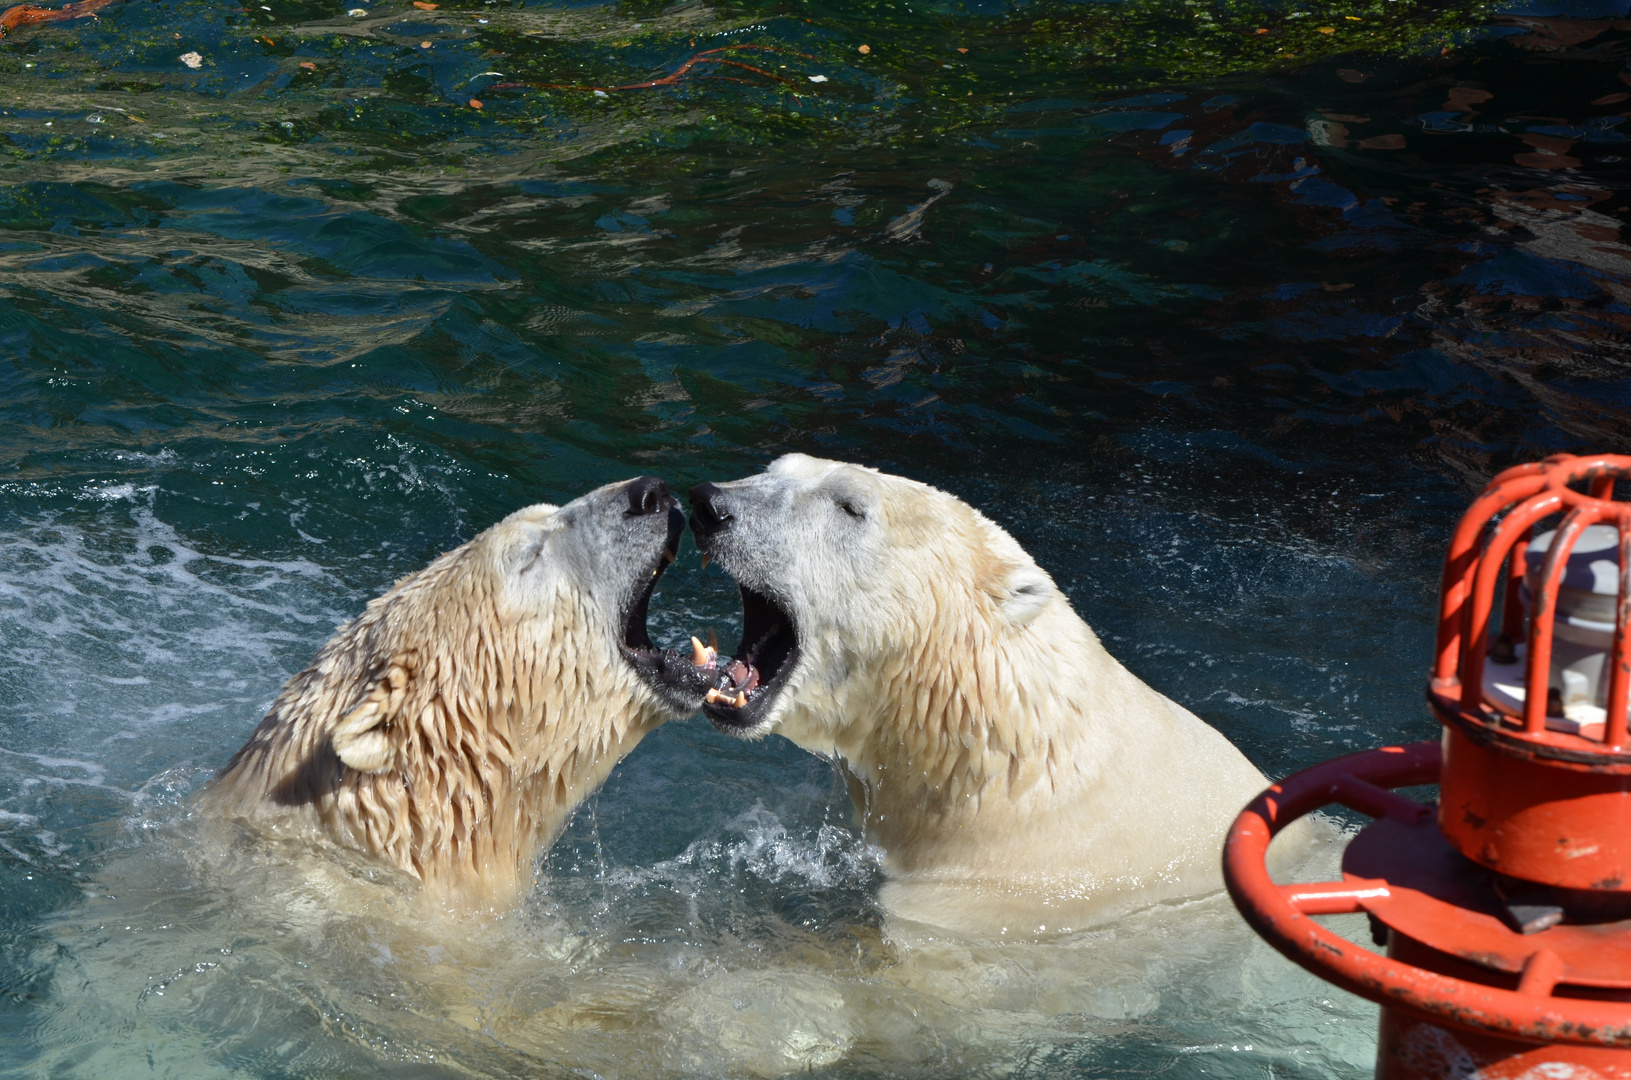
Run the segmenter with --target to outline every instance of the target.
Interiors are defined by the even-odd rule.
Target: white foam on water
[[[739,834],[739,839],[706,839],[694,841],[679,856],[644,867],[625,867],[609,871],[604,880],[614,887],[625,888],[657,882],[683,887],[695,887],[722,874],[733,877],[745,874],[773,883],[792,882],[820,888],[862,883],[877,870],[883,852],[849,830],[823,823],[812,839],[793,838],[781,820],[759,801],[725,826],[730,832]]]
[[[243,738],[285,677],[297,669],[351,607],[361,605],[328,569],[304,559],[270,560],[202,550],[156,513],[156,487],[92,482],[81,487],[73,504],[13,517],[0,542],[0,684],[9,705],[3,720],[8,735],[0,752],[0,810],[39,815],[49,791],[69,786],[97,788],[106,798],[102,816],[163,770],[187,763],[218,765]]]

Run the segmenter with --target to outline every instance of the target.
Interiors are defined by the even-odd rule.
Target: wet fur
[[[516,514],[398,583],[325,644],[312,664],[289,681],[253,734],[200,801],[204,811],[248,820],[258,827],[332,843],[383,860],[422,884],[438,899],[461,906],[511,905],[529,881],[532,859],[562,828],[573,810],[650,729],[677,714],[658,700],[617,652],[616,612],[606,608],[612,590],[604,581],[595,589],[552,562],[551,534],[564,528],[554,507],[537,505]]]
[[[724,486],[732,527],[709,542],[710,553],[747,586],[775,597],[797,625],[802,659],[754,736],[774,731],[806,749],[841,761],[866,828],[886,851],[883,902],[897,915],[974,933],[1053,931],[1095,925],[1135,907],[1218,889],[1221,842],[1232,817],[1268,782],[1222,735],[1127,671],[1103,646],[1052,581],[1007,533],[957,498],[923,484],[851,465],[789,454],[761,476]],[[831,506],[847,504],[865,510],[862,518],[832,516]]]

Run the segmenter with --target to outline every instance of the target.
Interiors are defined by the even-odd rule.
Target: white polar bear
[[[456,909],[509,906],[530,880],[531,861],[561,830],[577,804],[600,785],[620,758],[658,724],[695,711],[705,687],[685,659],[653,647],[646,633],[647,607],[658,578],[674,555],[685,521],[661,480],[646,477],[601,488],[560,508],[545,504],[523,508],[394,586],[326,643],[310,666],[289,680],[256,730],[199,800],[206,815],[235,817],[276,835],[328,842],[381,859],[423,884],[428,895]]]
[[[841,760],[866,827],[885,851],[883,905],[896,915],[972,934],[1057,932],[1100,924],[1138,906],[1219,889],[1221,844],[1231,820],[1268,782],[1224,736],[1134,676],[1108,653],[1052,581],[1007,533],[957,498],[921,483],[854,465],[791,454],[755,477],[691,490],[692,527],[704,556],[718,561],[741,585],[744,609],[743,646],[732,661],[698,650],[693,663],[717,675],[703,711],[720,730],[746,738],[777,732],[809,751]]]

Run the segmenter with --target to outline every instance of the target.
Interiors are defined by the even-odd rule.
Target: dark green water
[[[527,913],[493,930],[478,963],[417,955],[269,879],[224,894],[189,874],[175,838],[185,799],[238,746],[282,681],[373,594],[515,507],[647,472],[677,487],[746,474],[787,449],[850,458],[930,481],[966,497],[1017,535],[1130,667],[1222,729],[1274,776],[1342,752],[1434,733],[1420,698],[1439,557],[1450,525],[1480,483],[1504,465],[1558,451],[1629,449],[1631,24],[1624,3],[745,3],[370,3],[123,1],[92,19],[21,29],[0,44],[0,1073],[22,1075],[754,1075],[1369,1075],[1375,1013],[1300,974],[1253,941],[1221,900],[1061,942],[978,948],[885,940],[871,897],[878,874],[828,766],[780,742],[735,744],[693,718],[644,742],[549,857]],[[708,624],[733,641],[731,586],[687,557],[659,590],[653,635],[671,641]],[[726,45],[668,86],[621,91]]]

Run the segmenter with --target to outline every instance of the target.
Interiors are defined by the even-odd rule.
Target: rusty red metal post
[[[1613,499],[1616,480],[1631,479],[1631,456],[1559,457],[1502,472],[1473,504],[1455,532],[1447,555],[1428,699],[1443,728],[1442,740],[1357,754],[1308,769],[1269,789],[1239,816],[1225,844],[1224,871],[1230,894],[1250,924],[1281,952],[1319,976],[1383,1005],[1376,1075],[1384,1080],[1631,1080],[1631,751],[1627,731],[1631,660],[1631,502]],[[1281,885],[1270,880],[1264,863],[1270,839],[1293,819],[1335,803],[1375,817],[1344,852],[1342,882]],[[1314,915],[1367,912],[1387,954],[1352,943],[1315,921]],[[1441,790],[1437,808],[1394,795],[1392,788],[1436,782]],[[1502,573],[1500,634],[1491,632]],[[1554,531],[1534,535],[1547,518],[1560,519]]]

